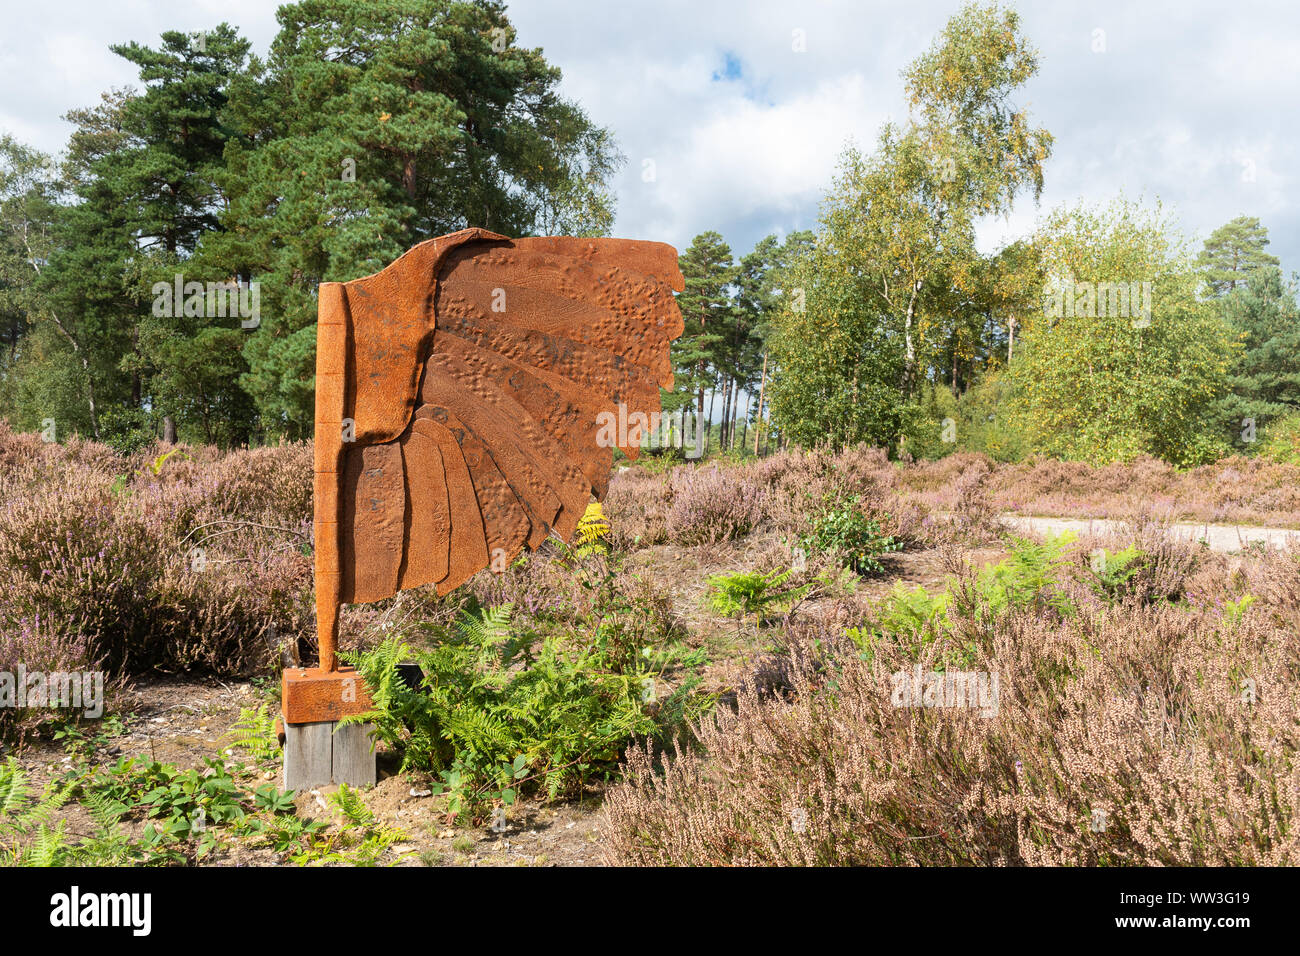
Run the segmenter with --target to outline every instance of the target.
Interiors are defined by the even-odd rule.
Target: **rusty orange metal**
[[[320,667],[292,681],[296,702],[313,699],[300,686],[339,672],[336,651],[340,605],[379,601],[404,589],[431,584],[443,595],[488,566],[503,566],[525,548],[536,548],[553,533],[568,541],[592,496],[604,498],[614,450],[598,443],[598,416],[659,413],[659,389],[673,387],[669,348],[684,326],[672,292],[684,289],[675,249],[662,243],[615,239],[555,237],[511,239],[480,229],[469,229],[418,244],[379,273],[349,282],[320,284],[315,425],[315,570]],[[632,459],[640,451],[632,438],[618,446]]]
[[[371,709],[372,703],[370,694],[365,682],[352,668],[344,666],[332,671],[326,671],[319,668],[286,668],[282,674],[282,716],[286,724],[295,724],[337,721],[344,717],[363,713]]]

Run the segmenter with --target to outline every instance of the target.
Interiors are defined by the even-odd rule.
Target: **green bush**
[[[1013,608],[1022,609],[1032,606],[1050,608],[1063,616],[1073,610],[1069,598],[1057,584],[1069,562],[1068,547],[1077,538],[1071,531],[1058,536],[1049,536],[1041,543],[1014,537],[1010,557],[998,563],[986,566],[978,575],[976,587],[979,598],[968,607],[958,607],[959,612],[968,612],[975,617],[996,615]]]
[[[739,619],[753,615],[757,630],[765,616],[771,612],[787,608],[809,591],[813,584],[809,582],[796,586],[786,586],[792,571],[788,569],[784,571],[760,572],[740,572],[728,575],[714,575],[708,579],[711,605],[718,613]]]
[[[801,536],[801,544],[806,548],[836,557],[845,566],[860,574],[878,573],[884,569],[878,559],[880,555],[900,550],[902,545],[892,537],[882,533],[879,522],[867,516],[857,495],[839,497],[829,496],[823,501],[822,509],[813,517],[811,532]]]
[[[898,582],[865,626],[847,629],[846,635],[857,645],[864,659],[874,657],[876,641],[888,640],[910,648],[914,653],[939,640],[951,644],[941,657],[946,666],[965,666],[976,658],[972,636],[978,628],[987,627],[1009,611],[1034,608],[1063,618],[1075,610],[1061,584],[1070,559],[1066,551],[1075,538],[1070,533],[1038,543],[1024,539],[1013,539],[1011,556],[967,576],[950,577],[944,590],[933,593],[920,586],[910,589]]]
[[[1021,430],[1008,421],[1007,399],[1008,389],[1000,372],[989,372],[956,398],[947,386],[925,385],[916,400],[902,408],[904,448],[914,459],[936,460],[958,451],[979,452],[1001,462],[1019,461],[1029,452]]]
[[[1013,462],[1022,460],[1029,452],[1023,431],[1007,420],[1007,388],[1000,373],[990,372],[960,396],[958,403],[957,446],[963,450],[982,453],[999,462]]]
[[[145,411],[122,406],[109,406],[102,409],[99,416],[100,432],[103,442],[124,455],[134,454],[146,448],[155,442],[158,436],[154,415]]]
[[[1099,549],[1090,556],[1090,566],[1094,579],[1094,589],[1100,594],[1111,599],[1119,598],[1132,590],[1133,579],[1143,568],[1146,556],[1135,544],[1113,553],[1105,549]]]
[[[1300,412],[1294,412],[1267,424],[1263,430],[1262,440],[1259,447],[1259,456],[1284,464],[1300,465]]]
[[[946,456],[958,449],[963,431],[958,420],[958,403],[950,388],[926,384],[916,399],[901,409],[903,442],[901,447],[915,459],[935,460]]]

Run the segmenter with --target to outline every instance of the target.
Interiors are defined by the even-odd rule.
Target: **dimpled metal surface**
[[[318,319],[315,510],[317,607],[322,672],[334,672],[339,604],[375,602],[404,589],[430,584],[444,594],[485,568],[502,570],[523,548],[537,548],[552,532],[568,541],[592,496],[605,496],[614,448],[597,442],[599,415],[609,412],[622,420],[660,412],[659,387],[673,387],[669,347],[684,327],[672,292],[684,289],[675,249],[665,244],[627,240],[551,237],[513,240],[476,228],[422,242],[378,274],[346,283],[322,283]],[[636,436],[618,435],[618,444],[631,459],[639,453]]]

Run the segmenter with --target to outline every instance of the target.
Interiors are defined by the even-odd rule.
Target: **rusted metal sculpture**
[[[538,547],[552,533],[569,540],[593,495],[603,499],[610,475],[614,445],[598,441],[600,413],[659,413],[659,387],[672,388],[669,345],[684,329],[672,292],[684,289],[675,249],[665,244],[630,240],[553,237],[512,240],[477,228],[423,242],[372,277],[320,285],[315,416],[315,574],[320,666],[285,670],[282,713],[288,725],[334,721],[369,709],[365,687],[336,657],[340,604],[377,602],[404,589],[431,584],[443,595],[488,566],[501,571],[522,549]],[[632,459],[638,454],[637,435],[620,435],[620,447]]]

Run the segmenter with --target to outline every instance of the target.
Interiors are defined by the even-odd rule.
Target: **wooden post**
[[[331,783],[332,763],[331,738],[335,724],[322,722],[293,725],[286,723],[285,730],[283,789],[299,791]]]
[[[329,672],[337,670],[336,655],[340,590],[339,533],[339,478],[344,436],[343,420],[348,327],[347,302],[342,283],[321,283],[319,291],[316,369],[314,512],[316,605],[320,669]]]
[[[340,727],[337,722],[317,722],[285,726],[283,789],[299,791],[336,783],[345,783],[351,786],[374,786],[377,778],[375,757],[371,747],[370,734],[373,724],[359,724]]]
[[[286,669],[281,680],[285,735],[283,787],[287,790],[302,790],[341,782],[353,786],[374,786],[378,774],[370,739],[371,724],[338,727],[338,715],[362,712],[370,703],[364,684],[347,669],[340,671],[336,654],[341,590],[339,524],[341,462],[345,438],[344,419],[349,320],[346,292],[340,283],[322,283],[319,290],[314,445],[314,559],[319,667]]]

